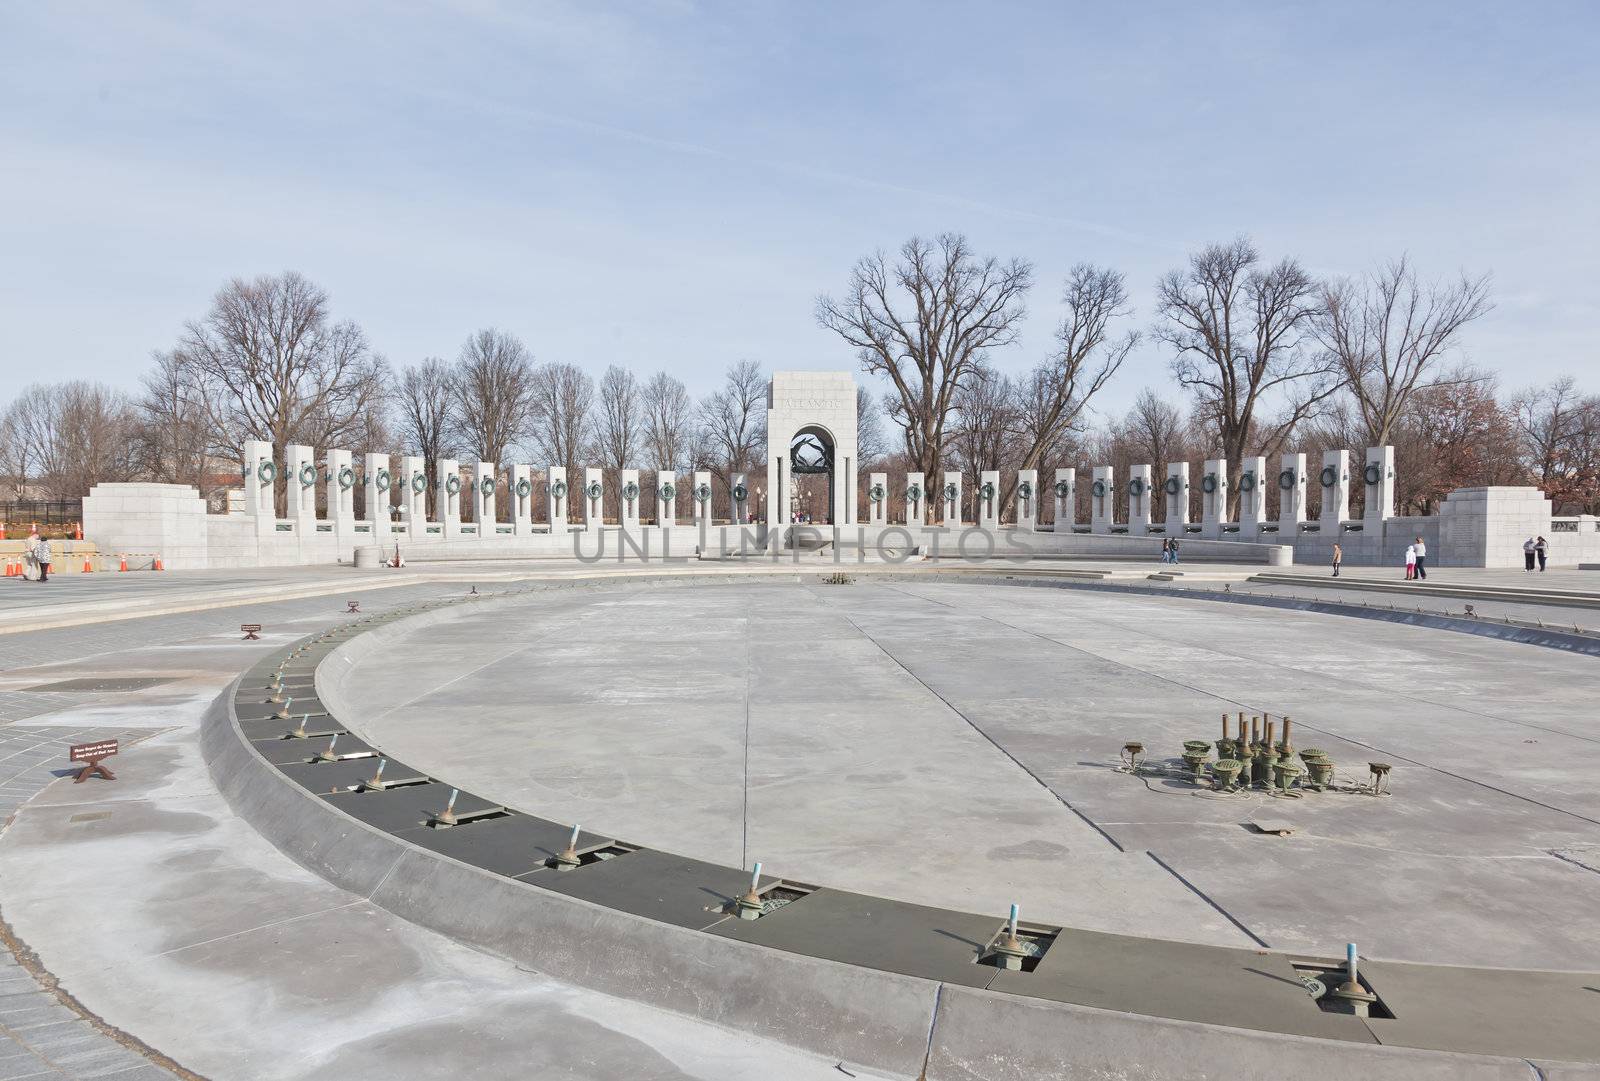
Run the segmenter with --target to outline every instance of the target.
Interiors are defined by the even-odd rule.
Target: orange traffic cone
[[[74,524],[74,534],[73,539],[80,541],[84,538],[83,537],[81,522],[79,522]]]
[[[154,558],[153,571],[164,571],[164,566],[161,557],[157,556]]]
[[[82,569],[82,573],[92,573],[93,569],[92,563],[90,557],[85,556]]]
[[[128,571],[127,564],[126,554],[124,553],[119,554],[119,572],[124,572]]]

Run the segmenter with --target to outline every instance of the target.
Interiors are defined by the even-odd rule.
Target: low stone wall
[[[417,522],[417,534],[399,523],[301,518],[274,519],[241,512],[212,516],[192,486],[157,484],[101,484],[84,501],[84,534],[105,552],[156,553],[170,569],[336,564],[360,560],[371,565],[391,556],[397,544],[407,560],[576,558],[602,560],[740,556],[764,550],[778,529],[787,548],[799,538],[805,548],[876,549],[877,558],[1023,556],[1157,561],[1162,533],[961,527],[750,525],[601,527],[593,530],[578,526],[553,535],[546,524],[518,536],[512,523],[495,523],[492,533],[480,534],[475,524]],[[1490,487],[1454,491],[1435,516],[1344,523],[1337,533],[1301,529],[1298,533],[1208,538],[1187,532],[1180,536],[1182,561],[1326,565],[1337,542],[1347,566],[1402,566],[1405,547],[1421,535],[1433,566],[1520,567],[1523,541],[1532,536],[1546,536],[1551,566],[1571,566],[1600,560],[1600,531],[1594,518],[1572,520],[1573,529],[1555,530],[1548,499],[1531,487]]]

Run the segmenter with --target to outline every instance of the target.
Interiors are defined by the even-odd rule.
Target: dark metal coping
[[[749,885],[749,873],[586,833],[579,836],[579,855],[607,849],[615,854],[566,872],[546,865],[568,843],[571,827],[497,805],[460,789],[453,811],[457,816],[487,815],[447,829],[430,824],[448,801],[452,785],[388,758],[385,782],[414,782],[383,790],[351,791],[373,775],[381,751],[347,732],[334,717],[311,718],[316,738],[284,739],[295,721],[272,717],[279,705],[265,702],[268,678],[282,660],[283,681],[306,687],[320,661],[355,634],[442,606],[533,591],[529,588],[414,605],[358,620],[304,640],[255,664],[241,679],[233,696],[239,729],[253,748],[286,779],[317,795],[332,809],[419,848],[522,883],[660,922],[794,953],[967,987],[1154,1017],[1318,1038],[1456,1052],[1571,1061],[1600,1061],[1600,1027],[1593,1020],[1600,974],[1481,969],[1370,961],[1362,971],[1393,1017],[1364,1019],[1321,1011],[1298,979],[1296,959],[1336,968],[1335,960],[1304,959],[1280,952],[1203,945],[1026,924],[1057,937],[1033,972],[1013,972],[978,963],[1003,927],[1002,917],[952,911],[820,887],[751,922],[730,915],[731,901]],[[993,575],[978,581],[1196,597],[1196,593]],[[1197,597],[1313,610],[1354,607],[1206,592]],[[313,762],[338,732],[337,753],[359,755],[334,762]],[[292,704],[293,719],[316,700],[309,696]],[[1453,619],[1460,629],[1480,634],[1478,625]],[[764,876],[762,892],[782,881]]]

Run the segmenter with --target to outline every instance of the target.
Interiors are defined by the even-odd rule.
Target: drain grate
[[[140,677],[82,677],[28,687],[24,690],[35,692],[82,693],[136,691],[172,682],[178,677],[171,676],[144,676]]]
[[[1347,971],[1336,963],[1293,962],[1294,970],[1321,1011],[1331,1013],[1349,1014],[1376,1019],[1393,1020],[1395,1015],[1377,994],[1364,974],[1358,973],[1357,979],[1361,989],[1371,1000],[1355,1007],[1350,1000],[1337,995],[1336,990],[1347,983]]]
[[[596,863],[608,861],[637,850],[636,846],[629,845],[618,842],[608,844],[578,853],[578,868],[589,866]],[[553,858],[545,862],[547,867],[557,867],[558,860]]]
[[[802,889],[795,888],[785,883],[781,883],[760,893],[759,897],[762,903],[761,915],[765,916],[802,898],[814,891],[814,887]]]
[[[1058,937],[1060,929],[1018,923],[1016,937],[1022,952],[1019,966],[1021,971],[1033,972]],[[999,968],[1007,968],[1006,959],[997,948],[1006,935],[1006,928],[1002,927],[994,937],[989,947],[975,959],[977,963]]]

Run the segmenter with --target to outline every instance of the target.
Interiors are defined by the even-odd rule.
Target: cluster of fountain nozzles
[[[1257,788],[1293,797],[1298,796],[1297,786],[1320,792],[1334,788],[1334,764],[1323,750],[1312,748],[1295,751],[1291,735],[1292,718],[1282,718],[1282,740],[1276,738],[1276,721],[1264,716],[1247,716],[1242,711],[1237,716],[1237,734],[1230,735],[1230,716],[1222,714],[1222,737],[1215,742],[1216,761],[1208,761],[1213,745],[1205,740],[1185,740],[1182,758],[1185,769],[1196,785],[1208,786],[1223,793]],[[1383,781],[1390,768],[1387,763],[1369,763],[1373,780],[1360,790],[1381,794]],[[1144,750],[1142,743],[1130,742],[1124,745],[1122,756],[1129,770],[1137,773]]]

